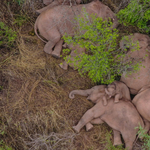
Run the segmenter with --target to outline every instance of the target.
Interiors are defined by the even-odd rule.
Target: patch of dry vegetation
[[[0,146],[8,145],[9,146],[16,150],[104,150],[107,144],[107,139],[105,135],[111,129],[105,124],[101,125],[97,125],[90,131],[86,133],[85,128],[77,135],[72,129],[72,126],[75,125],[86,111],[94,105],[91,102],[87,101],[84,97],[78,96],[73,100],[68,98],[68,95],[71,90],[78,89],[84,89],[91,88],[93,85],[88,78],[80,76],[77,71],[72,70],[70,67],[68,72],[63,70],[57,65],[63,60],[58,60],[43,52],[44,43],[39,40],[36,36],[32,36],[29,34],[33,29],[33,22],[37,16],[30,10],[29,14],[32,14],[32,20],[25,23],[21,27],[17,25],[12,26],[14,18],[14,12],[18,10],[18,5],[14,3],[11,7],[9,4],[9,12],[8,9],[7,1],[3,2],[0,21],[3,21],[8,24],[11,28],[17,32],[18,36],[16,42],[12,48],[1,47],[0,52],[0,119],[0,141],[4,141]],[[33,1],[36,6],[38,2]],[[32,9],[36,7],[32,5]],[[7,19],[11,16],[11,20]],[[110,139],[112,142],[112,135]]]

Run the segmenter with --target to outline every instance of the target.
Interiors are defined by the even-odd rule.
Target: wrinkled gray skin
[[[59,65],[62,69],[67,70],[69,65],[71,67],[75,70],[78,69],[76,65],[78,64],[77,60],[75,63],[74,61],[76,60],[74,60],[76,56],[78,56],[84,53],[85,53],[85,48],[81,48],[78,44],[74,46],[73,44],[69,44],[69,45],[65,43],[63,46],[65,48],[69,48],[71,51],[70,55],[68,56],[67,60],[60,64]],[[68,62],[69,61],[71,62]]]
[[[129,37],[129,41],[133,41],[133,43],[139,42],[139,46],[140,48],[139,50],[131,51],[132,48],[134,48],[133,46],[129,45],[129,42],[125,40],[122,40],[120,43],[121,50],[122,49],[126,48],[128,49],[128,53],[126,55],[125,59],[126,61],[130,61],[130,59],[133,63],[134,64],[137,60],[137,62],[141,61],[142,62],[140,65],[140,70],[136,72],[131,73],[133,74],[128,74],[129,71],[133,71],[133,68],[127,69],[127,71],[124,71],[121,77],[121,81],[125,83],[129,88],[131,94],[137,94],[140,89],[144,86],[148,84],[150,84],[150,37],[146,35],[138,33],[134,33],[133,35],[127,36]],[[148,55],[147,56],[147,57],[144,56]],[[146,67],[143,67],[144,66]]]
[[[137,111],[131,102],[124,100],[120,100],[120,102],[118,103],[114,103],[112,98],[108,100],[108,102],[107,106],[104,106],[102,100],[103,95],[104,97],[106,85],[100,85],[86,90],[75,90],[71,92],[70,92],[69,96],[70,98],[74,98],[75,93],[76,94],[84,96],[88,96],[88,100],[89,99],[96,104],[84,114],[76,126],[73,126],[73,128],[76,132],[80,132],[81,128],[90,123],[95,124],[100,124],[104,122],[105,122],[113,129],[114,137],[114,145],[118,145],[122,144],[120,134],[122,134],[122,136],[125,142],[125,145],[128,150],[132,150],[133,144],[136,138],[136,136],[138,129],[134,129],[140,125],[144,128],[144,124],[142,119]]]
[[[47,10],[41,13],[38,17],[35,23],[34,27],[36,35],[43,41],[46,42],[44,49],[45,52],[54,56],[55,57],[60,57],[60,53],[62,49],[62,43],[63,45],[61,38],[65,33],[71,36],[73,36],[77,31],[79,32],[80,31],[79,28],[78,23],[75,19],[74,20],[75,16],[80,15],[81,17],[85,16],[85,15],[84,11],[81,11],[84,7],[88,15],[93,14],[97,15],[97,17],[102,17],[100,18],[106,19],[111,18],[112,22],[113,20],[113,24],[112,28],[114,28],[118,26],[118,23],[117,18],[114,13],[110,10],[110,8],[103,4],[99,1],[98,0],[96,1],[92,1],[91,3],[74,6],[70,7],[66,5],[57,6],[53,8]],[[37,30],[39,30],[40,35],[45,38],[48,42],[47,42],[40,37],[37,33]],[[53,48],[54,46],[54,51],[52,50]]]
[[[108,85],[105,89],[105,91],[106,95],[103,97],[104,105],[107,105],[107,99],[112,98],[110,97],[114,97],[115,98],[114,102],[116,103],[120,102],[118,101],[123,98],[124,99],[131,101],[130,93],[128,87],[122,82],[118,81],[114,81],[114,82]]]
[[[48,1],[44,1],[42,2],[46,5],[48,5],[43,8],[35,11],[39,14],[40,14],[48,9],[50,9],[56,6],[61,5],[70,5],[70,7],[81,3],[81,0],[56,0],[52,1],[50,0],[46,0]]]
[[[138,111],[144,120],[145,124],[145,129],[147,133],[148,130],[150,135],[150,133],[149,129],[150,131],[150,85],[147,85],[143,87],[134,98],[132,102],[136,107]]]

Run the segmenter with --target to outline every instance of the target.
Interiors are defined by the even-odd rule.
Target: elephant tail
[[[38,38],[40,39],[45,43],[47,43],[47,41],[46,41],[40,37],[38,33],[37,34],[38,26],[38,22],[40,15],[36,20],[35,24],[34,25],[34,31]]]
[[[71,99],[75,98],[74,93],[74,91],[71,91],[69,94],[69,98]]]

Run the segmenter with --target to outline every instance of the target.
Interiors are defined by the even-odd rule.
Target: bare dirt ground
[[[11,3],[8,1],[1,2],[0,21],[2,21],[17,32],[17,39],[12,47],[8,47],[5,45],[0,46],[0,149],[4,150],[8,148],[18,150],[86,150],[119,150],[124,148],[115,148],[112,146],[113,136],[111,132],[111,128],[106,125],[108,124],[94,125],[94,128],[88,132],[86,132],[84,127],[78,135],[72,130],[72,126],[75,125],[86,111],[94,105],[88,101],[84,97],[78,96],[73,100],[68,98],[68,95],[71,90],[78,89],[85,89],[90,88],[95,85],[86,77],[81,77],[78,72],[70,68],[67,72],[63,70],[57,65],[63,61],[63,59],[57,59],[43,52],[44,43],[37,38],[33,31],[33,26],[37,15],[34,13],[35,9],[43,7],[42,1],[34,1],[34,3],[30,3],[23,6],[23,8],[15,2]],[[13,24],[16,19],[16,14],[23,18],[24,14],[27,17],[21,26]],[[141,142],[137,141],[134,146],[134,150],[141,150]],[[30,9],[26,9],[25,6],[30,7]]]

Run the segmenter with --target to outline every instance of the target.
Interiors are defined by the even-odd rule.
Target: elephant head
[[[109,96],[110,99],[113,95],[114,97],[116,93],[116,85],[113,83],[109,84],[105,89],[105,93]]]

